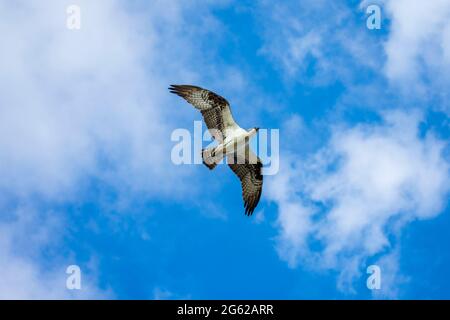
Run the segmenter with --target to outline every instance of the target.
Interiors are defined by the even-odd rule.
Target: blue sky
[[[71,1],[0,1],[0,31],[3,41],[0,57],[0,289],[0,298],[233,299],[449,299],[449,202],[449,106],[447,88],[450,83],[450,4],[444,0],[332,1],[196,1]],[[172,83],[195,84],[218,92],[230,101],[236,121],[245,128],[258,127],[280,130],[280,168],[278,174],[265,177],[262,199],[252,218],[244,216],[239,182],[225,165],[211,172],[202,165],[176,165],[171,162],[171,132],[181,127],[192,131],[201,114],[166,89]],[[82,290],[66,290],[66,267],[73,264],[81,266]],[[380,5],[382,19],[381,30],[369,30],[366,26],[368,4]],[[372,291],[366,287],[366,267],[376,264],[381,270],[381,289]],[[68,30],[66,7],[74,4],[81,8],[81,30]]]

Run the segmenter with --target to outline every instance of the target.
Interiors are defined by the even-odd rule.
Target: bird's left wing
[[[205,122],[213,137],[220,142],[224,140],[226,133],[226,129],[231,128],[239,128],[239,127],[234,120],[231,113],[230,106],[227,100],[214,92],[196,86],[188,85],[171,85],[169,88],[170,92],[178,95],[183,98],[197,109],[201,111]],[[216,132],[220,130],[220,135]]]
[[[235,153],[233,158],[228,158],[228,164],[232,171],[237,175],[241,182],[243,201],[244,199],[245,215],[251,216],[261,197],[263,180],[262,171],[262,161],[247,147],[245,150],[245,155]]]

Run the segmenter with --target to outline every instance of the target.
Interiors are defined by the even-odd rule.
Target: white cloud
[[[417,84],[424,85],[445,79],[450,80],[446,71],[450,66],[450,2],[445,0],[422,1],[418,0],[386,0],[385,4],[387,13],[391,20],[389,37],[385,45],[387,60],[385,68],[386,76],[393,82],[400,83],[405,87],[409,87],[408,91],[412,92],[417,89]]]
[[[388,99],[402,98],[405,102],[404,106],[412,105],[416,107],[420,103],[427,108],[450,113],[450,105],[447,87],[450,82],[450,77],[447,71],[450,66],[450,3],[445,0],[424,1],[418,0],[362,0],[358,8],[343,1],[290,1],[274,6],[265,1],[260,1],[263,46],[260,52],[270,59],[281,71],[283,76],[291,83],[295,80],[303,84],[314,85],[328,85],[339,82],[345,85],[346,94],[344,99],[355,100],[354,107],[367,106],[373,102],[370,95],[363,95],[364,91]],[[366,7],[374,3],[380,5],[383,22],[381,31],[370,31],[365,26]]]
[[[394,297],[398,292],[393,287],[401,277],[394,273],[398,270],[399,248],[393,248],[392,240],[406,223],[415,219],[428,219],[440,213],[449,189],[448,161],[442,157],[443,142],[430,134],[422,138],[418,137],[419,114],[407,115],[399,111],[384,114],[384,124],[358,126],[354,128],[334,126],[331,141],[304,163],[305,141],[311,142],[307,127],[295,117],[288,119],[283,127],[289,132],[293,130],[302,131],[302,142],[293,142],[278,175],[268,187],[270,196],[279,206],[279,225],[278,252],[292,267],[302,263],[323,268],[341,270],[337,286],[344,290],[352,291],[352,282],[368,257],[386,253],[378,262],[391,271],[382,294],[387,297]],[[342,115],[356,107],[358,111],[366,109],[392,110],[392,105],[399,105],[401,111],[424,105],[428,109],[449,110],[448,95],[450,43],[450,2],[445,0],[427,1],[381,0],[377,1],[360,1],[359,12],[342,1],[329,2],[321,1],[285,2],[273,8],[262,1],[262,8],[270,12],[267,27],[263,33],[264,46],[261,52],[272,60],[286,78],[309,84],[329,84],[338,81],[345,85],[344,93],[330,111],[332,115],[328,119],[336,122],[336,113]],[[368,31],[365,25],[365,7],[375,2],[382,7],[382,31]]]
[[[294,266],[301,262],[318,268],[340,270],[339,288],[351,290],[353,281],[363,267],[366,259],[393,250],[390,236],[398,236],[403,226],[411,220],[432,218],[440,213],[445,204],[450,187],[449,165],[442,153],[445,144],[429,133],[424,137],[419,137],[418,128],[421,116],[417,113],[390,112],[384,115],[382,124],[362,125],[352,128],[340,126],[334,128],[330,142],[322,149],[308,159],[298,159],[291,153],[281,167],[280,174],[269,183],[267,196],[277,203],[279,212],[278,221],[279,228],[278,249],[280,256]]]
[[[135,22],[123,12],[123,8],[115,1],[78,1],[82,11],[82,28],[78,31],[65,29],[66,3],[58,1],[44,3],[34,2],[13,6],[3,3],[3,12],[7,12],[6,18],[1,21],[1,29],[9,31],[3,36],[4,46],[1,55],[2,73],[0,80],[2,90],[1,99],[0,133],[1,189],[14,190],[22,195],[36,193],[47,196],[60,195],[62,191],[73,192],[86,175],[98,177],[123,188],[135,188],[151,192],[155,190],[154,181],[159,180],[158,191],[167,190],[172,170],[169,170],[167,144],[156,144],[152,141],[164,141],[168,134],[169,127],[163,123],[166,115],[161,106],[168,104],[166,87],[168,82],[161,67],[145,73],[145,68],[155,68],[161,59],[166,57],[167,51],[158,51],[161,40],[150,23],[146,32],[139,31],[141,20]],[[111,169],[102,168],[99,159],[107,159]],[[167,69],[174,68],[176,63],[167,64]]]
[[[137,196],[142,201],[156,197],[170,197],[174,200],[193,191],[182,179],[191,173],[188,167],[178,168],[170,163],[170,133],[176,121],[192,110],[185,108],[174,113],[167,86],[173,82],[207,79],[205,75],[197,74],[195,66],[204,65],[212,75],[215,70],[202,55],[203,41],[195,41],[216,31],[221,27],[204,6],[200,10],[195,2],[171,1],[155,1],[148,5],[106,0],[46,1],[18,1],[13,4],[7,1],[0,0],[2,49],[0,53],[0,203],[0,228],[9,232],[1,233],[0,258],[4,281],[0,283],[0,296],[7,298],[68,298],[66,290],[55,289],[67,275],[58,273],[64,260],[54,249],[61,245],[64,227],[53,230],[44,223],[60,213],[63,226],[65,213],[51,210],[61,204],[80,203],[92,196],[87,193],[89,182],[95,180],[119,194],[116,206],[122,208],[129,206]],[[81,7],[81,30],[66,29],[66,7],[73,4]],[[53,235],[48,241],[35,241],[35,252],[29,252],[30,243],[21,247],[24,251],[14,251],[14,243],[26,240],[43,224],[41,235]],[[44,261],[37,253],[45,249],[56,254],[49,260]],[[100,290],[93,287],[90,297],[103,294]],[[223,73],[235,77],[240,76],[223,68]],[[50,271],[43,270],[43,262],[51,266]],[[32,225],[23,221],[22,216],[27,216]],[[190,24],[191,19],[196,19],[196,25]],[[13,227],[10,221],[18,221]]]
[[[369,1],[365,0],[360,2],[362,8],[375,2],[381,7],[383,20],[382,29],[387,31],[385,36],[372,39],[382,44],[382,48],[375,54],[380,58],[381,67],[376,71],[388,80],[386,90],[381,85],[379,92],[385,92],[391,89],[395,97],[401,97],[404,101],[417,106],[420,102],[425,107],[436,111],[443,111],[449,114],[450,110],[447,88],[450,82],[450,78],[447,71],[450,66],[450,3],[445,0],[422,1],[418,0],[385,0]]]
[[[66,267],[71,264],[70,258],[59,257],[54,261],[41,264],[36,261],[45,261],[42,256],[49,256],[49,251],[59,248],[58,244],[61,240],[62,235],[59,230],[66,227],[60,212],[45,213],[32,207],[23,206],[10,213],[13,218],[9,221],[0,223],[0,268],[2,276],[0,278],[0,299],[103,299],[113,297],[113,293],[108,290],[99,289],[97,283],[98,270],[91,264],[83,265],[81,269],[81,290],[67,290],[66,285]],[[5,215],[6,211],[1,213]]]

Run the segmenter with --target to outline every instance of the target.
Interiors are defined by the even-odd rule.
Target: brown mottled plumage
[[[205,122],[212,136],[217,140],[219,144],[223,144],[227,137],[237,132],[247,132],[238,126],[234,120],[231,113],[230,106],[227,100],[215,93],[199,87],[190,85],[170,85],[169,91],[183,98],[201,112]],[[241,181],[243,201],[244,199],[245,214],[249,216],[253,213],[261,197],[263,180],[262,171],[262,162],[246,145],[245,154],[242,155],[237,152],[233,153],[231,159],[228,157],[228,164],[231,169]],[[204,164],[211,170],[216,166],[215,162],[209,163],[203,160]],[[205,159],[205,155],[211,156],[211,150],[206,149],[202,151],[202,158]]]

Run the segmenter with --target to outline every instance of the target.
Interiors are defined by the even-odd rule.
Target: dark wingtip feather
[[[177,85],[170,85],[168,89],[170,92],[175,93],[178,91],[179,91],[179,89]]]
[[[168,89],[169,89],[170,92],[179,96],[185,99],[186,99],[187,95],[188,97],[192,86],[186,85],[170,85]]]
[[[250,203],[246,202],[248,203],[245,203],[245,215],[249,216],[249,218],[252,214],[255,208],[250,207]]]
[[[185,90],[183,90],[182,86],[178,85],[170,85],[168,89],[169,89],[170,92],[184,98],[185,94]]]

